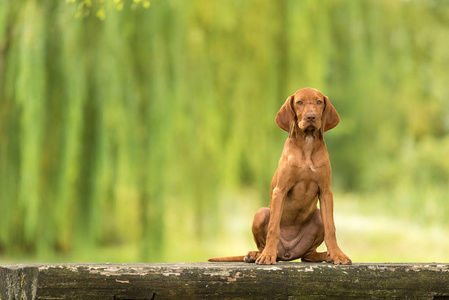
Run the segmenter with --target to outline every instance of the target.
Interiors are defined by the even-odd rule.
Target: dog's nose
[[[316,120],[316,114],[314,113],[307,113],[306,116],[307,121],[308,121],[312,122]]]

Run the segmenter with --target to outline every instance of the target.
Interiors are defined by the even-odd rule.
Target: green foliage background
[[[125,3],[119,12],[111,0],[100,4],[105,18],[90,16],[75,18],[80,4],[54,0],[0,1],[0,261],[177,261],[204,260],[209,256],[244,253],[253,249],[250,228],[253,212],[269,202],[269,184],[287,134],[275,125],[274,116],[286,98],[300,88],[310,86],[321,90],[330,98],[342,120],[339,126],[327,133],[326,140],[332,163],[337,228],[341,246],[354,260],[388,261],[442,260],[449,247],[444,238],[448,235],[449,121],[449,2],[426,0],[324,0],[320,1],[292,0],[153,0],[147,9]]]

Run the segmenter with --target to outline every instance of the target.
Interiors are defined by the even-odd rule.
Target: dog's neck
[[[299,149],[302,153],[303,160],[308,164],[312,164],[312,158],[315,152],[318,148],[324,144],[324,140],[322,137],[320,130],[303,130],[296,128],[292,133],[291,137],[292,141]]]

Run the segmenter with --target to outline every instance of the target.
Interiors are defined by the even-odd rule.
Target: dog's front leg
[[[323,225],[324,225],[325,236],[324,238],[330,260],[335,264],[352,264],[352,262],[348,256],[344,254],[337,244],[335,226],[333,216],[333,195],[330,189],[324,189],[320,194],[320,207]]]
[[[287,194],[287,190],[276,187],[272,193],[272,198],[270,202],[270,217],[267,234],[266,245],[260,256],[257,258],[256,263],[259,264],[276,264],[277,254],[277,249],[279,241],[280,233],[280,224],[283,208],[285,198]]]

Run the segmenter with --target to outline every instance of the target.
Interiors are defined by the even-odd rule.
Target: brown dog
[[[236,261],[255,262],[259,264],[275,264],[278,260],[287,261],[300,258],[304,261],[313,262],[329,261],[335,264],[352,264],[351,260],[342,252],[337,244],[333,216],[333,195],[330,188],[331,184],[331,167],[328,154],[324,140],[324,132],[333,128],[339,123],[339,116],[327,97],[317,90],[310,88],[303,88],[288,98],[277,114],[276,121],[278,126],[289,133],[278,166],[271,183],[271,197],[269,208],[265,207],[259,209],[254,217],[252,228],[254,239],[259,251],[251,251],[245,256],[239,256],[209,259],[209,261]],[[316,249],[324,240],[327,247],[327,252],[317,253]],[[320,209],[316,208],[319,199]]]

